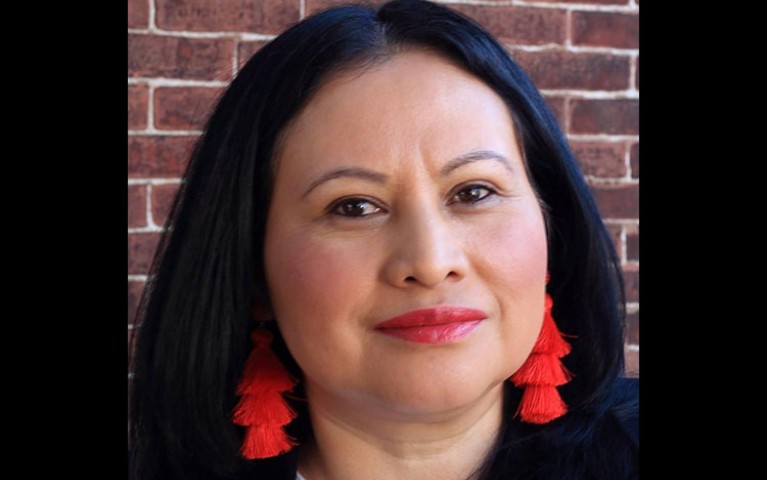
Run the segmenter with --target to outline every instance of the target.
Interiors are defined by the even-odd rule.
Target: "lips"
[[[412,311],[392,318],[376,325],[376,330],[380,333],[411,342],[426,344],[442,344],[456,342],[470,335],[473,331],[488,315],[480,310],[462,307],[441,306],[437,307]]]

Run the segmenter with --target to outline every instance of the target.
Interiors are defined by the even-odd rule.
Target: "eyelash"
[[[328,209],[328,213],[350,219],[361,219],[380,212],[384,209],[375,202],[369,199],[362,197],[347,197],[338,200],[330,205]],[[449,205],[460,203],[470,207],[484,201],[498,193],[495,189],[483,184],[469,184],[462,187],[451,196],[448,202]],[[456,198],[461,194],[472,190],[484,190],[485,192],[478,198],[465,201],[461,201]],[[360,215],[349,215],[349,208],[359,207],[363,203],[371,206],[375,211]],[[347,208],[346,212],[342,211],[343,208]]]
[[[368,216],[379,212],[383,209],[371,200],[363,197],[347,197],[338,200],[329,206],[328,212],[335,215],[346,218],[354,219],[367,217]],[[341,211],[341,208],[355,204],[359,205],[361,203],[365,203],[371,205],[376,211],[363,215],[349,215]]]
[[[462,193],[472,190],[484,190],[487,192],[479,198],[467,201],[468,202],[459,202],[471,206],[480,203],[484,201],[490,197],[497,194],[498,192],[490,186],[482,184],[469,184],[467,185],[461,186],[459,190],[454,193],[451,197],[449,204],[458,203],[459,201],[454,200]]]

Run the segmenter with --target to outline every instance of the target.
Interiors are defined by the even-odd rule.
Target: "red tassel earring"
[[[296,417],[296,413],[285,403],[282,393],[292,390],[297,382],[289,374],[270,348],[273,335],[265,330],[258,330],[251,333],[251,337],[254,347],[247,360],[241,380],[236,392],[241,397],[234,411],[233,420],[235,424],[246,427],[241,453],[247,459],[262,459],[276,456],[291,450],[297,443],[286,434],[283,427],[288,424]]]
[[[540,334],[530,355],[522,366],[510,378],[516,387],[525,387],[517,412],[523,422],[535,424],[545,424],[567,413],[567,407],[556,388],[570,381],[571,376],[559,359],[570,353],[571,346],[563,337],[555,323],[551,312],[553,304],[553,300],[550,294],[546,292],[544,318]]]

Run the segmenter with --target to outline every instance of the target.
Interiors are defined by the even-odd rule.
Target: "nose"
[[[397,221],[398,227],[392,233],[392,249],[385,266],[385,275],[389,283],[399,288],[418,286],[433,288],[446,281],[459,281],[466,275],[468,264],[464,245],[461,236],[457,230],[445,216],[433,212],[416,215],[410,215]]]

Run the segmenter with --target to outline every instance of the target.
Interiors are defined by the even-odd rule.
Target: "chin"
[[[406,382],[401,379],[394,381],[390,386],[380,385],[374,395],[378,400],[383,409],[395,414],[409,416],[431,416],[438,417],[455,413],[484,401],[488,401],[502,394],[501,385],[507,378],[492,377],[486,375],[456,376],[446,375],[444,373],[438,377],[434,376],[414,382]]]

